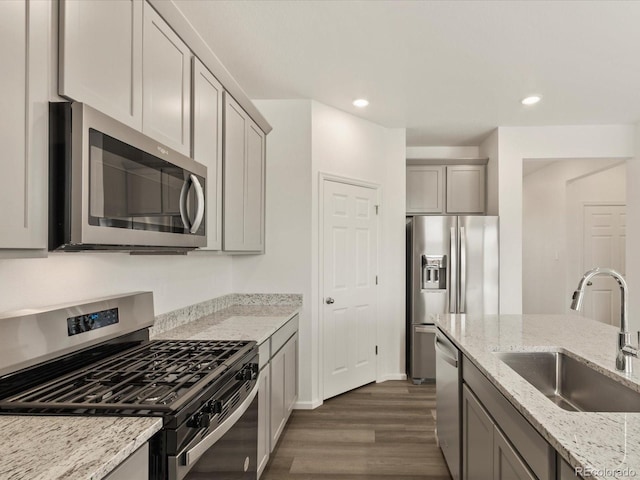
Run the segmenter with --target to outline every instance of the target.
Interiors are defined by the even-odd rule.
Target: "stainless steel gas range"
[[[0,315],[0,337],[6,347],[0,353],[0,413],[27,415],[78,415],[155,416],[163,418],[163,429],[150,440],[149,480],[176,480],[202,478],[255,480],[257,461],[257,425],[258,351],[254,341],[217,341],[149,340],[149,327],[154,323],[153,300],[150,291],[80,303]]]

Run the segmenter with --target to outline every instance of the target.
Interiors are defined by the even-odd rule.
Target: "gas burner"
[[[111,390],[105,390],[105,391],[93,393],[86,394],[84,397],[84,401],[87,402],[102,402],[112,397],[113,393]]]
[[[151,384],[146,388],[139,392],[136,398],[137,402],[141,404],[149,404],[166,405],[171,403],[178,397],[177,393],[172,391],[171,386]]]

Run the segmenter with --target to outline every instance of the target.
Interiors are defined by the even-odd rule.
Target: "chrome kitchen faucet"
[[[608,275],[614,278],[619,285],[621,292],[621,308],[620,329],[618,336],[616,362],[616,369],[628,374],[632,372],[632,359],[627,357],[634,357],[638,358],[640,350],[631,344],[631,335],[628,330],[628,288],[625,280],[621,274],[612,269],[598,267],[586,272],[581,279],[573,295],[571,305],[572,310],[579,311],[582,307],[586,286],[591,285],[590,281],[594,276],[601,275]],[[640,344],[640,332],[638,332],[638,339]]]

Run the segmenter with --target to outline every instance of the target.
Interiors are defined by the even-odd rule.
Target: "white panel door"
[[[376,207],[377,190],[326,180],[323,186],[323,310],[322,314],[324,398],[329,398],[373,381],[376,377],[376,314],[377,222]]]
[[[101,0],[61,0],[60,5],[60,15],[59,94],[75,100],[86,103],[108,115],[138,130],[142,129],[142,58],[143,2],[139,0],[108,2]]]
[[[2,176],[0,180],[0,248],[15,249],[45,249],[47,245],[47,219],[48,155],[48,68],[49,46],[48,36],[51,4],[43,1],[3,0],[0,4],[0,63],[3,73],[0,77],[3,94],[0,98],[0,143],[2,147]]]
[[[191,103],[191,54],[189,49],[169,26],[151,6],[144,2],[143,52],[143,132],[188,157],[191,153],[190,143],[191,121],[190,109]]]
[[[605,267],[612,268],[625,276],[626,209],[625,205],[584,205],[584,241],[583,266],[585,271],[597,267]],[[617,282],[611,277],[598,277],[592,279],[592,286],[588,288],[584,306],[583,315],[614,326],[619,326],[620,318],[620,291]]]

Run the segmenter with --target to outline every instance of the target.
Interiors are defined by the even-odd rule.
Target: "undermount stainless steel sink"
[[[531,384],[559,407],[569,411],[600,412],[640,412],[640,393],[608,377],[576,359],[561,352],[495,352],[496,356]]]

